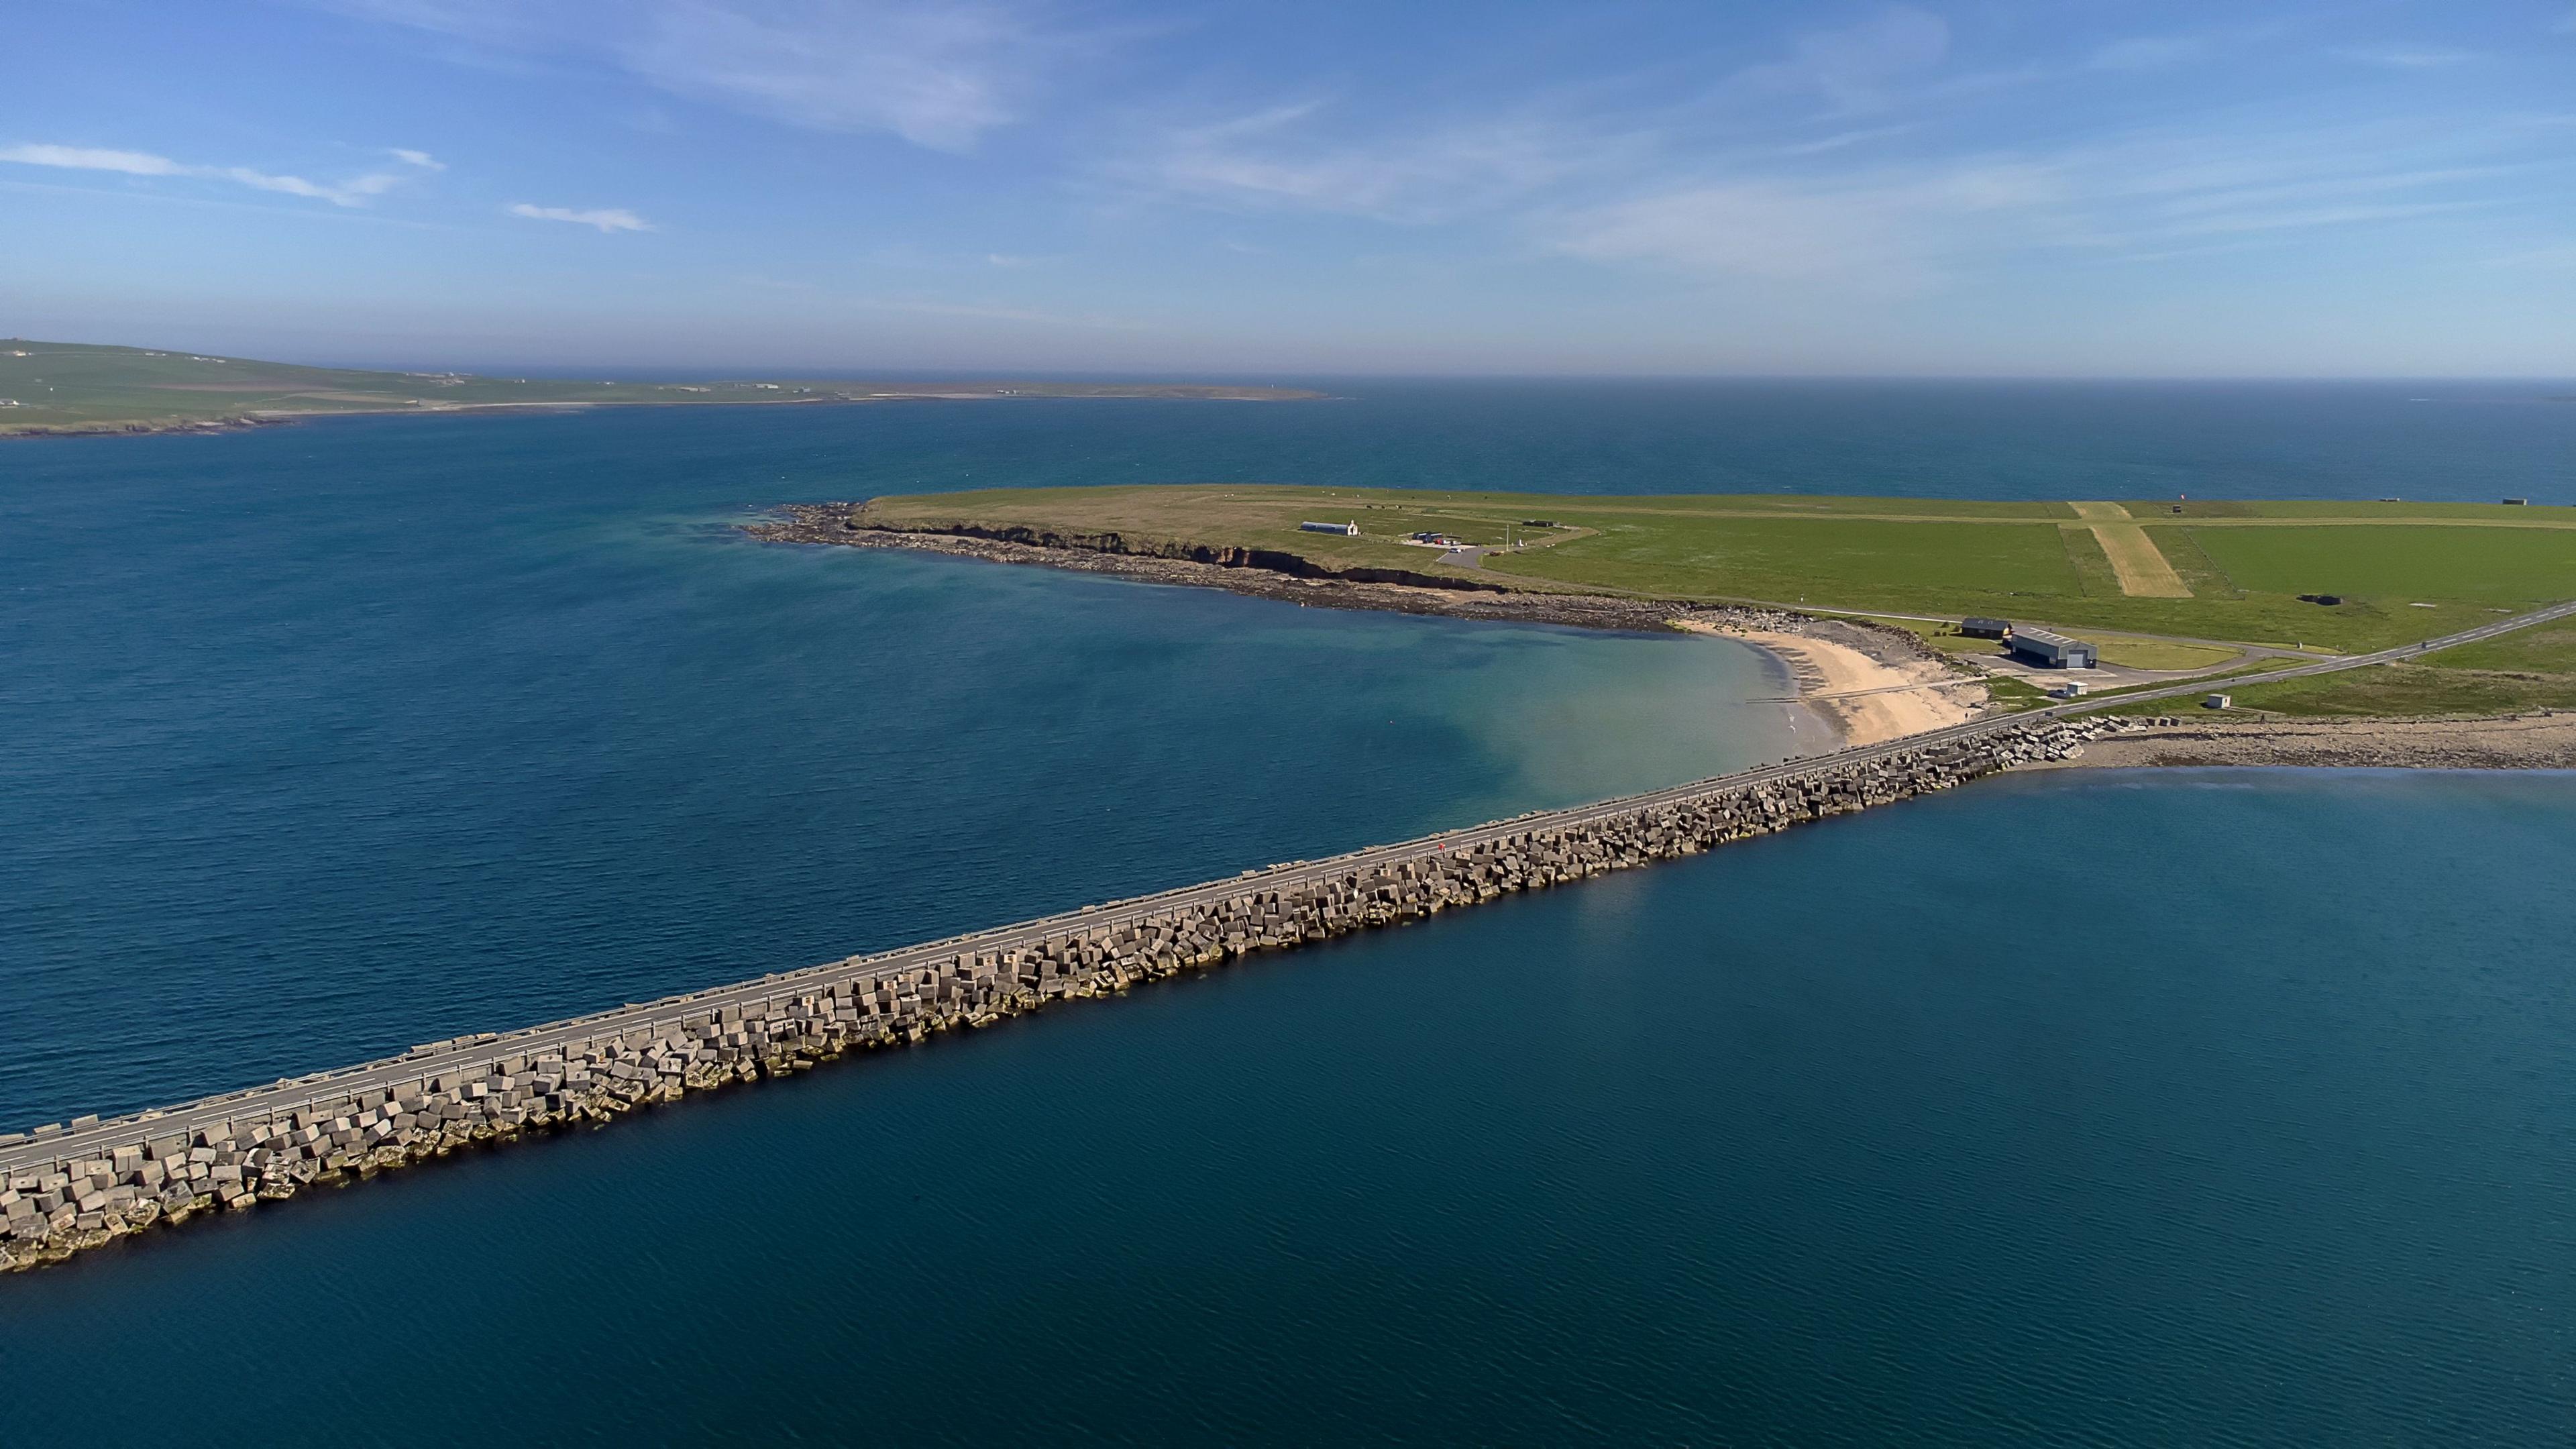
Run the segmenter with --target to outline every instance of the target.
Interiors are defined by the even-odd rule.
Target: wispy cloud
[[[1725,83],[1728,89],[1820,98],[1837,113],[1857,113],[1884,109],[1895,100],[1903,82],[1940,64],[1950,52],[1951,32],[1947,21],[1925,10],[1899,4],[1849,26],[1810,31],[1792,39],[1787,57],[1740,70]]]
[[[1237,208],[1310,210],[1416,223],[1443,220],[1521,198],[1599,164],[1623,145],[1618,138],[1538,117],[1498,117],[1428,125],[1403,138],[1344,142],[1317,139],[1314,132],[1330,107],[1319,101],[1266,109],[1212,125],[1179,129],[1164,135],[1157,148],[1118,167],[1120,179],[1152,189]]]
[[[2576,271],[2576,244],[2532,250],[2495,257],[2490,260],[2490,265],[2501,267]],[[2576,23],[2571,23],[2571,29],[2576,29]],[[2576,17],[2571,17],[2571,22],[2576,22]]]
[[[1151,325],[1137,320],[1098,314],[1071,314],[992,303],[963,303],[929,300],[860,298],[850,300],[850,305],[869,310],[973,320],[1000,321],[1058,327],[1132,332],[1152,330]]]
[[[1974,156],[1909,168],[1880,167],[1826,174],[1718,176],[1645,190],[1625,200],[1539,217],[1532,223],[1546,246],[1567,256],[1710,276],[1824,281],[1879,290],[1913,290],[2046,251],[2179,256],[2201,239],[2296,234],[2429,218],[2501,204],[2495,185],[2520,173],[2517,167],[2463,158],[2480,143],[2414,135],[2409,128],[2383,126],[2261,137],[2223,132],[2148,132],[2036,153]]]
[[[447,166],[424,151],[405,148],[393,148],[388,153],[408,165],[435,172],[445,171]]]
[[[2208,38],[2196,36],[2163,36],[2159,37],[2132,37],[2108,43],[2098,48],[2088,60],[2093,68],[2111,71],[2145,71],[2165,68],[2202,58],[2209,50]]]
[[[147,153],[110,149],[33,144],[0,148],[0,161],[60,168],[104,171],[143,176],[162,176],[194,174],[193,170],[162,156]]]
[[[422,30],[485,49],[521,55],[575,57],[610,65],[662,90],[814,130],[888,132],[930,149],[962,152],[1023,115],[1059,67],[1094,48],[1095,40],[1048,23],[1030,5],[991,0],[497,0],[309,0],[335,12]]]
[[[2421,70],[2448,68],[2478,59],[2474,52],[2448,48],[2396,46],[2342,48],[2334,52],[2337,58],[2355,63],[2390,69]]]
[[[526,203],[515,203],[504,208],[506,214],[520,218],[561,222],[590,226],[605,234],[621,232],[646,232],[655,230],[654,226],[630,210],[619,208],[582,209],[542,206]]]
[[[356,206],[401,184],[402,176],[375,172],[338,183],[318,183],[294,175],[269,173],[242,166],[219,166],[182,163],[158,154],[115,149],[39,144],[0,147],[0,162],[151,177],[221,179],[259,190],[327,201],[338,206]]]
[[[1551,246],[1564,254],[1602,262],[1641,263],[1696,273],[1776,280],[1836,279],[1876,290],[1914,290],[1935,281],[1939,265],[1982,229],[1976,223],[2002,214],[2028,218],[2061,199],[2065,181],[2049,167],[1997,161],[1922,177],[1879,171],[1825,183],[1777,178],[1716,179],[1574,212],[1541,226]]]
[[[1559,192],[1609,187],[1687,154],[1761,155],[1777,161],[1819,156],[1912,132],[1917,121],[1895,113],[1937,87],[1973,89],[2003,82],[1993,74],[1941,77],[1953,43],[1949,23],[1927,10],[1895,4],[1846,25],[1801,30],[1783,38],[1769,58],[1732,67],[1679,99],[1604,101],[1617,86],[1573,87],[1493,113],[1414,116],[1373,113],[1351,99],[1303,99],[1158,131],[1106,168],[1115,179],[1140,189],[1243,210],[1315,211],[1412,224],[1444,222],[1531,205]],[[1834,129],[1802,139],[1779,139],[1782,130],[1812,129],[1820,122]]]

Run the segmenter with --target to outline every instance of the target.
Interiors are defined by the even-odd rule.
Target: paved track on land
[[[0,1174],[39,1167],[129,1143],[233,1121],[279,1116],[323,1098],[418,1083],[441,1072],[477,1070],[500,1055],[538,1054],[566,1043],[644,1028],[676,1025],[683,1018],[730,1005],[745,1006],[805,993],[851,976],[918,969],[955,953],[1017,950],[1069,932],[1109,927],[1258,890],[1291,890],[1349,872],[1488,843],[1531,831],[1562,829],[1701,796],[1860,765],[2045,719],[2205,692],[2212,680],[2061,703],[1814,756],[1797,758],[1669,788],[1559,810],[1538,812],[1312,861],[1288,863],[1200,884],[808,968],[498,1035],[493,1039],[329,1071],[0,1147]],[[2576,614],[2572,600],[2417,644],[2225,679],[2230,688],[2368,667],[2480,641]]]

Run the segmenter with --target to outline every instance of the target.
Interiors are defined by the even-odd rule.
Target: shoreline
[[[1831,621],[1820,621],[1816,631],[1793,633],[1683,619],[1674,624],[1682,630],[1754,645],[1780,660],[1795,692],[1790,701],[1824,719],[1844,745],[1875,744],[1966,722],[1979,716],[1986,702],[1986,679],[1957,672],[1933,656],[1896,657],[1893,649],[1872,650],[1865,642],[1829,637],[1823,631]]]
[[[1707,605],[1602,594],[1541,592],[1480,581],[1411,574],[1402,582],[1332,573],[1293,555],[1141,543],[1114,535],[1034,541],[954,532],[912,531],[855,522],[855,503],[786,504],[741,531],[759,541],[923,552],[996,563],[1047,567],[1177,586],[1209,588],[1300,605],[1631,632],[1685,632],[1734,639],[1762,650],[1779,664],[1796,693],[1782,702],[1826,724],[1840,746],[1886,742],[1992,711],[1990,703],[1948,704],[1989,681],[1958,674],[1953,663],[1906,629],[1752,605]],[[2101,716],[2108,729],[2079,758],[2051,768],[2247,765],[2523,769],[2576,768],[2576,713],[2458,719],[2238,720]]]
[[[230,433],[336,417],[387,416],[439,416],[528,412],[570,412],[614,408],[719,408],[853,405],[911,402],[966,402],[1040,400],[1083,401],[1299,402],[1331,400],[1326,396],[1226,395],[1219,389],[1213,393],[1158,392],[1046,394],[910,391],[854,396],[808,396],[769,398],[679,399],[566,399],[318,409],[278,409],[202,418],[100,420],[96,422],[16,425],[0,422],[0,440]]]
[[[1044,567],[1185,587],[1208,588],[1299,605],[1641,633],[1694,632],[1770,647],[1752,636],[1781,643],[1773,652],[1798,683],[1798,665],[1784,652],[1792,642],[1819,642],[1862,663],[1842,663],[1818,678],[1850,676],[1864,664],[1885,669],[1916,661],[1942,668],[1941,657],[1904,629],[1752,605],[1697,604],[1599,593],[1542,591],[1487,581],[1375,568],[1333,572],[1293,555],[1247,550],[1145,544],[1111,535],[1096,539],[1038,541],[955,532],[914,531],[852,524],[850,504],[795,504],[742,528],[759,541],[921,552],[1002,564]],[[1860,687],[1908,682],[1896,675]]]
[[[2545,711],[2531,714],[2459,718],[2379,718],[2227,720],[2168,716],[2145,720],[2113,717],[2111,731],[2094,738],[2080,755],[2045,768],[2182,768],[2224,766],[2259,767],[2472,769],[2495,770],[2576,769],[2576,713]]]

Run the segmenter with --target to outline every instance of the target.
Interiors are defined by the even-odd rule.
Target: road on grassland
[[[1813,756],[1796,758],[1693,783],[1561,810],[1544,811],[1313,861],[1287,863],[1205,883],[721,987],[499,1035],[494,1038],[315,1074],[145,1114],[147,1127],[131,1116],[0,1147],[0,1175],[93,1155],[111,1147],[241,1120],[276,1117],[329,1097],[413,1085],[443,1072],[474,1072],[501,1055],[542,1055],[551,1048],[649,1027],[658,1030],[727,1006],[752,1006],[813,991],[830,981],[923,968],[951,955],[1025,949],[1070,932],[1112,928],[1185,907],[1218,903],[1249,891],[1293,890],[1348,873],[1484,844],[1531,831],[1563,829],[1711,794],[1871,763],[1927,747],[1967,740],[2031,722],[2205,692],[2212,680],[2074,700]],[[2227,678],[2228,689],[2391,663],[2576,615],[2572,600],[2417,644]]]

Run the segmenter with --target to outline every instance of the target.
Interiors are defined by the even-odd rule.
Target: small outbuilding
[[[2007,639],[2008,648],[2014,656],[2043,667],[2072,669],[2097,667],[2095,645],[2042,629],[2027,627],[2014,627]]]
[[[2232,707],[2232,696],[2225,693],[2212,693],[2203,700],[2203,707],[2209,709],[2225,710]]]
[[[1355,537],[1360,535],[1360,530],[1356,522],[1337,524],[1322,522],[1306,521],[1299,525],[1301,531],[1324,533]]]
[[[1961,620],[1960,632],[1965,637],[2002,640],[2011,630],[2010,622],[2002,619],[1972,616]]]

